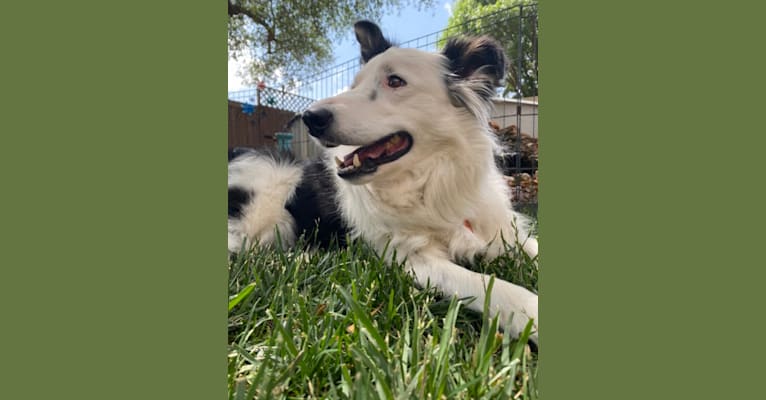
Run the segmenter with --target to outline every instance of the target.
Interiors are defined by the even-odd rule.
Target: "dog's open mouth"
[[[338,175],[345,179],[353,178],[358,176],[375,172],[379,166],[396,160],[405,154],[411,149],[413,141],[411,135],[404,131],[399,131],[383,138],[369,145],[361,147],[349,154],[345,156],[343,160],[337,157],[335,161],[338,167]]]

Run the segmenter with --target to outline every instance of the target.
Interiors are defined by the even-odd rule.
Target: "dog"
[[[354,26],[363,64],[348,91],[312,104],[300,117],[311,135],[324,151],[321,159],[301,164],[281,153],[258,151],[237,151],[230,155],[228,179],[229,193],[228,247],[231,253],[254,243],[293,245],[301,235],[316,231],[313,241],[321,246],[348,237],[365,241],[391,261],[402,263],[420,286],[433,285],[445,294],[475,298],[466,307],[482,312],[489,276],[462,267],[458,262],[470,262],[480,255],[493,259],[506,251],[509,244],[536,258],[539,244],[530,234],[530,220],[513,210],[509,189],[493,158],[501,152],[496,136],[488,129],[492,98],[504,74],[507,61],[501,46],[488,36],[451,38],[438,54],[394,46],[371,21],[358,21]],[[538,344],[538,296],[522,287],[497,278],[491,292],[490,313],[510,322],[510,334],[517,337],[531,319],[533,323],[532,343]]]

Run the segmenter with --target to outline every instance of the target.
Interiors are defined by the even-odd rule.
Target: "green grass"
[[[463,305],[468,299],[443,298],[436,290],[416,288],[412,279],[400,266],[389,266],[363,244],[357,242],[349,247],[330,251],[305,251],[257,249],[229,261],[229,320],[228,391],[230,399],[307,398],[379,398],[383,399],[500,398],[537,399],[537,356],[530,352],[525,340],[517,341],[501,333],[502,322],[465,309]],[[473,269],[492,274],[537,291],[537,267],[528,260],[516,262],[518,255],[510,253],[490,262],[479,262]]]

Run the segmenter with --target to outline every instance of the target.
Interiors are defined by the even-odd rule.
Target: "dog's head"
[[[431,53],[418,50],[395,47],[385,38],[377,25],[367,21],[359,21],[354,26],[364,65],[348,91],[315,103],[303,113],[302,118],[310,133],[335,161],[339,176],[355,184],[366,183],[380,176],[395,177],[397,173],[409,170],[436,155],[454,154],[458,151],[468,152],[469,157],[492,157],[495,143],[487,129],[492,96],[504,74],[506,61],[502,48],[493,40],[487,37],[469,37],[449,40],[440,53]]]

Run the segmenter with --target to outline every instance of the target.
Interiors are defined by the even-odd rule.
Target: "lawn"
[[[389,266],[361,242],[348,247],[326,251],[313,251],[257,249],[229,261],[229,319],[228,390],[230,399],[303,398],[413,398],[424,399],[461,398],[465,399],[498,398],[534,399],[538,397],[537,380],[538,359],[524,340],[519,342],[502,333],[502,322],[462,308],[470,299],[444,298],[436,290],[416,288],[412,279],[400,266]],[[507,255],[491,262],[480,261],[472,269],[492,274],[537,291],[537,265],[510,251]]]

